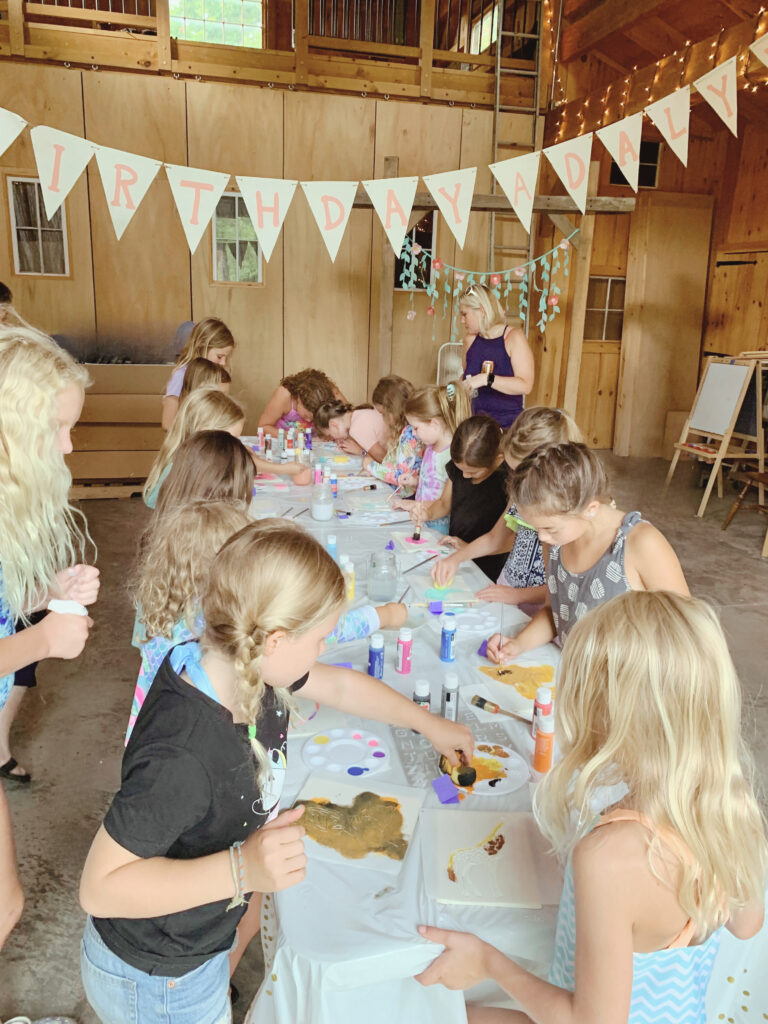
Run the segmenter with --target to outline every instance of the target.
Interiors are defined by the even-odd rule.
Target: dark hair
[[[316,429],[323,433],[327,431],[331,420],[353,411],[354,407],[352,405],[336,400],[321,404],[314,412],[314,424]]]
[[[4,305],[8,305],[12,304],[12,295],[11,291],[7,285],[1,282],[0,283],[0,304]]]
[[[180,402],[191,392],[201,387],[211,387],[215,388],[223,384],[231,384],[231,376],[226,368],[203,357],[196,357],[187,364],[179,400]]]
[[[478,468],[492,468],[500,453],[501,427],[491,416],[483,414],[470,417],[459,424],[452,438],[450,449],[451,458],[454,463],[460,462]]]
[[[336,398],[336,388],[333,382],[323,371],[308,368],[282,378],[280,384],[288,390],[293,399],[297,399],[313,417],[319,406],[325,403],[333,402]]]
[[[171,469],[160,489],[157,502],[155,519],[162,517],[170,508],[188,504],[194,500],[213,500],[232,499],[250,503],[252,497],[255,468],[249,452],[240,440],[222,430],[206,430],[197,432],[185,440],[175,452]]]

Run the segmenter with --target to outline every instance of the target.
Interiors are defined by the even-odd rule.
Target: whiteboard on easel
[[[690,419],[689,429],[712,435],[724,435],[729,429],[737,412],[745,381],[752,371],[752,366],[737,364],[711,362],[709,366]]]

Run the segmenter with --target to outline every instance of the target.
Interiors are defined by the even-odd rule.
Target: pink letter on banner
[[[639,157],[642,129],[642,112],[638,112],[615,123],[597,130],[596,134],[608,151],[618,166],[630,186],[637,192],[639,172]]]
[[[749,49],[759,61],[768,66],[768,32],[751,43]]]
[[[447,225],[454,236],[460,248],[464,247],[474,191],[477,168],[471,167],[458,170],[423,176],[424,181]]]
[[[226,173],[166,164],[165,169],[190,250],[194,253],[213,215],[220,198],[229,183],[230,176]]]
[[[530,233],[533,205],[540,164],[540,150],[490,165],[490,169],[507,197],[525,230]]]
[[[45,207],[46,215],[49,220],[61,205],[84,170],[97,147],[86,139],[45,126],[35,126],[30,132]]]
[[[19,135],[27,123],[22,117],[4,108],[0,108],[0,156],[6,151]]]
[[[588,171],[593,137],[591,132],[545,149],[543,152],[582,214],[586,213],[586,204],[588,184]]]
[[[737,57],[733,56],[694,82],[694,86],[725,123],[735,137],[737,134]]]
[[[362,181],[396,256],[400,257],[404,240],[407,233],[409,220],[418,182],[418,176],[381,179]]]
[[[683,164],[687,167],[689,134],[690,106],[690,86],[686,86],[645,107],[645,112],[660,131],[664,138]]]
[[[315,181],[301,183],[312,213],[322,236],[332,261],[335,261],[349,218],[356,195],[358,185],[358,181]]]
[[[158,161],[126,152],[99,146],[96,151],[96,158],[109,212],[117,238],[121,238],[162,164]]]
[[[265,258],[269,260],[276,244],[287,212],[298,184],[295,180],[237,176],[236,180]]]

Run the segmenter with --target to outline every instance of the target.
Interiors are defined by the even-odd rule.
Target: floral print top
[[[415,435],[411,425],[407,424],[401,433],[396,446],[387,453],[382,463],[372,462],[367,471],[374,477],[393,486],[400,486],[400,478],[406,474],[419,474],[421,467],[424,450],[424,446]],[[405,497],[413,494],[416,485],[402,485],[401,491]]]

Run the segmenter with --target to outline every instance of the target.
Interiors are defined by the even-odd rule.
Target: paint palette
[[[289,722],[288,733],[289,738],[299,738],[313,736],[321,732],[326,734],[333,729],[349,728],[350,722],[356,721],[353,717],[342,711],[305,698],[294,696],[292,709]]]
[[[361,779],[382,771],[388,770],[392,761],[392,754],[387,744],[378,736],[362,729],[348,728],[335,728],[312,736],[303,747],[302,756],[306,765],[313,770],[331,773],[337,776],[355,779]]]
[[[456,614],[457,639],[475,639],[488,637],[499,630],[499,619],[498,612],[487,606],[464,607],[448,605],[445,610]],[[429,616],[430,625],[434,632],[440,633],[442,626],[440,616]]]
[[[526,784],[530,775],[528,763],[517,753],[504,744],[481,741],[476,744],[471,763],[477,773],[477,781],[470,787],[460,787],[468,790],[473,794],[484,796],[498,796],[512,793]]]

